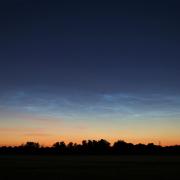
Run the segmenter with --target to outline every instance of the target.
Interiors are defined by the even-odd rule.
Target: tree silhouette
[[[57,142],[53,144],[52,148],[54,148],[55,152],[58,153],[65,153],[66,151],[66,145],[62,140],[61,142]]]
[[[126,154],[153,155],[170,155],[168,154],[175,155],[180,155],[180,145],[162,147],[162,146],[151,143],[147,144],[148,145],[142,144],[137,144],[135,145],[131,143],[128,143],[122,140],[117,141],[111,146],[109,142],[103,139],[99,140],[83,140],[81,144],[79,144],[71,142],[66,145],[63,141],[57,142],[52,145],[52,147],[46,147],[40,146],[40,144],[36,142],[27,142],[21,146],[17,146],[13,147],[9,146],[8,147],[4,146],[0,147],[0,154],[61,154],[100,154],[111,154],[122,155]]]

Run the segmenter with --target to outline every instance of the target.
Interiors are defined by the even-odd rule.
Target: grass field
[[[159,156],[0,156],[0,180],[27,179],[49,179],[53,180],[58,179],[62,180],[71,179],[94,179],[105,179],[103,180],[120,179],[124,180],[127,179],[142,179],[147,180],[160,179],[167,180],[180,179],[180,157],[175,157],[167,156],[169,157]]]

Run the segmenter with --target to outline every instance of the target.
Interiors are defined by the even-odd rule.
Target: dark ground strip
[[[58,179],[62,180],[69,179],[110,179],[145,179],[149,180],[156,179],[161,179],[170,180],[179,179],[180,175],[180,157],[151,156],[0,156],[0,179],[4,180],[21,179],[38,179],[51,180]]]

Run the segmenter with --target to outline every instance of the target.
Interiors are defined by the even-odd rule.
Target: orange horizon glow
[[[90,118],[89,119],[79,120],[75,119],[69,120],[64,119],[66,118],[48,117],[44,116],[27,114],[23,113],[7,112],[3,111],[1,119],[0,136],[0,146],[18,146],[23,144],[29,141],[37,142],[43,146],[52,146],[53,143],[61,141],[64,141],[66,144],[70,142],[81,144],[82,140],[97,140],[104,139],[112,144],[118,140],[123,140],[128,143],[138,144],[140,143],[144,144],[153,143],[156,145],[167,146],[176,145],[180,144],[179,138],[180,136],[179,127],[179,123],[175,121],[171,121],[168,119],[160,119],[156,120],[148,119],[147,118],[143,121],[135,118],[131,120],[126,121],[116,120],[117,119],[105,120],[99,119],[98,121]]]
[[[155,145],[168,146],[180,145],[178,138],[173,140],[169,139],[165,139],[157,141],[158,140],[153,140],[153,138],[114,138],[102,137],[86,138],[78,137],[80,138],[70,137],[63,137],[59,138],[50,136],[52,137],[47,138],[41,137],[29,137],[19,138],[19,139],[14,137],[13,139],[9,138],[3,139],[1,137],[0,142],[0,146],[18,146],[30,141],[33,142],[38,142],[40,145],[49,147],[53,145],[56,142],[64,141],[67,145],[70,142],[81,144],[83,140],[97,140],[104,139],[108,141],[112,146],[113,144],[113,143],[119,140],[122,140],[128,143],[137,144],[143,144],[154,143]]]

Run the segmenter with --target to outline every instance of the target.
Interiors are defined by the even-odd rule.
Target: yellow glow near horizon
[[[0,145],[12,145],[12,146],[16,145],[20,145],[28,141],[31,141],[38,142],[42,145],[46,146],[50,146],[54,143],[58,141],[63,141],[66,143],[72,142],[77,143],[81,143],[83,139],[84,140],[93,140],[105,139],[112,143],[118,140],[123,140],[130,143],[136,144],[141,143],[145,144],[150,143],[159,144],[159,141],[163,146],[180,144],[179,140],[180,139],[175,137],[161,136],[158,137],[149,135],[139,136],[139,134],[135,132],[132,135],[130,132],[130,134],[123,132],[123,134],[119,133],[119,137],[118,134],[114,135],[112,133],[108,135],[106,132],[102,133],[96,133],[92,131],[92,133],[87,133],[83,132],[81,133],[75,132],[58,134],[59,133],[54,133],[54,134],[50,132],[45,133],[45,131],[41,132],[38,132],[26,133],[21,130],[17,131],[9,132],[11,131],[5,132],[0,132]]]
[[[0,133],[0,145],[19,145],[29,141],[39,142],[42,145],[46,146],[50,146],[54,143],[58,141],[73,142],[80,143],[84,140],[94,140],[105,139],[112,143],[118,140],[123,140],[130,143],[136,144],[141,143],[145,144],[150,143],[159,144],[159,142],[164,146],[169,145],[173,145],[180,144],[179,138],[180,136],[179,127],[179,123],[171,121],[164,119],[165,120],[160,119],[155,121],[150,119],[143,121],[138,121],[136,118],[131,121],[116,121],[112,119],[111,121],[103,120],[95,121],[90,119],[82,120],[71,120],[71,121],[60,118],[50,118],[38,116],[23,114],[17,114],[9,113],[6,117],[0,118],[1,122]]]

